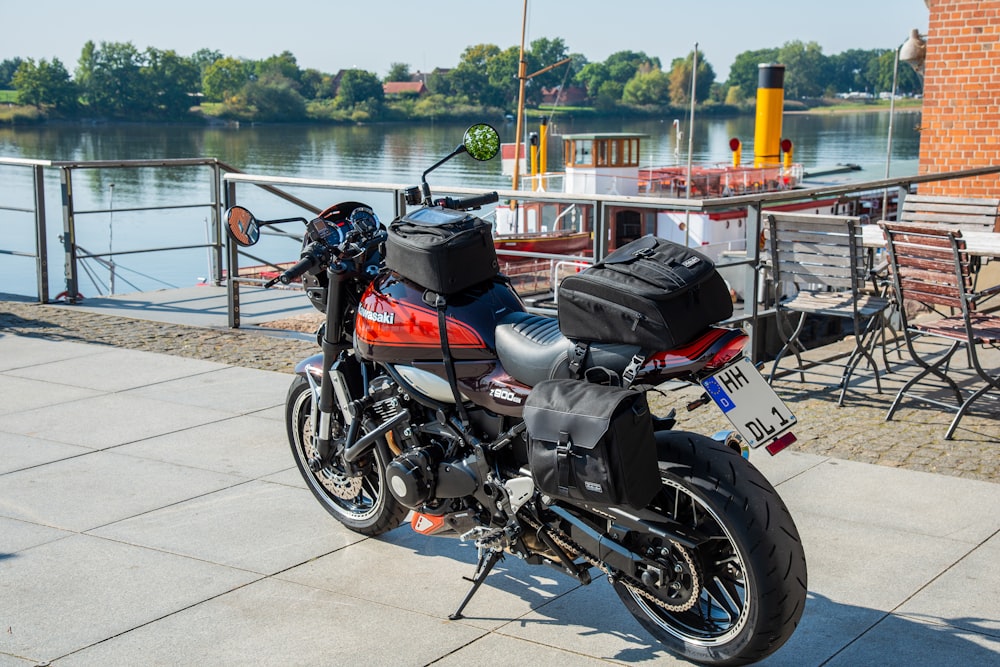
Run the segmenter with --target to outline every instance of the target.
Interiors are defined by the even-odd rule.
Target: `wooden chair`
[[[799,374],[804,382],[803,362],[801,354],[805,349],[800,337],[808,316],[825,316],[847,319],[852,322],[855,345],[844,366],[839,385],[841,389],[838,405],[842,405],[853,372],[863,359],[873,368],[877,391],[881,393],[878,369],[871,352],[876,338],[883,328],[883,315],[890,302],[878,292],[874,281],[871,290],[867,289],[870,277],[866,252],[862,245],[859,218],[855,217],[764,211],[767,226],[769,267],[776,287],[776,322],[779,335],[784,343],[775,360],[769,378],[772,383],[782,358],[790,351],[797,357]],[[790,334],[783,319],[790,313],[797,313],[800,319]]]
[[[880,222],[886,237],[893,284],[898,302],[914,301],[928,305],[949,308],[961,314],[945,315],[929,321],[910,321],[904,308],[900,308],[904,341],[910,356],[922,369],[901,388],[889,410],[885,420],[891,420],[903,397],[909,395],[922,401],[958,411],[945,434],[945,440],[951,439],[962,417],[976,400],[991,390],[1000,390],[1000,374],[996,368],[989,371],[982,366],[978,353],[979,347],[1000,345],[1000,316],[976,312],[976,305],[980,300],[1000,291],[1000,286],[974,292],[972,262],[959,229],[949,229],[945,226]],[[984,385],[965,397],[958,385],[948,374],[949,363],[953,355],[961,348],[967,349],[970,366]],[[911,392],[915,386],[929,376],[937,377],[955,394],[957,406]],[[918,353],[913,340],[918,336],[941,338],[952,343],[946,352],[935,359],[927,353]]]
[[[940,224],[953,229],[996,231],[998,212],[1000,205],[1000,199],[992,198],[962,198],[956,197],[909,194],[904,197],[903,204],[898,216],[898,222],[915,224],[926,223]]]

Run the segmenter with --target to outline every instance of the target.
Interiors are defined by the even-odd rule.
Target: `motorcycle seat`
[[[569,369],[569,359],[575,343],[560,332],[557,318],[523,312],[518,312],[505,316],[497,326],[495,333],[496,352],[505,371],[516,380],[528,386],[533,386],[543,380],[574,377]],[[635,354],[639,353],[640,347],[626,344],[590,343],[582,368],[603,367],[621,374]]]

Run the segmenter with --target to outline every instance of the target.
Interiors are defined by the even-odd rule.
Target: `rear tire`
[[[679,432],[657,432],[659,466],[663,488],[648,508],[680,522],[686,527],[711,538],[696,549],[687,550],[699,583],[692,606],[685,611],[670,611],[650,597],[656,593],[642,583],[619,580],[613,584],[618,595],[639,623],[668,649],[692,661],[714,665],[741,665],[758,661],[777,650],[793,633],[803,613],[807,590],[807,572],[803,549],[796,527],[782,499],[760,472],[734,451],[702,435]]]
[[[324,508],[339,521],[353,531],[370,536],[380,535],[398,526],[406,515],[407,509],[399,504],[388,488],[385,476],[386,460],[379,445],[372,447],[356,464],[362,471],[361,477],[349,477],[333,463],[315,473],[309,468],[308,461],[316,455],[312,439],[312,416],[313,394],[308,380],[297,375],[289,389],[286,401],[286,425],[289,442],[297,467],[310,490]],[[332,439],[346,436],[346,430],[339,415],[334,415]]]

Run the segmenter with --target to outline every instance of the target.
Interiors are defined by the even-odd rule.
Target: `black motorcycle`
[[[476,543],[480,555],[471,590],[451,617],[457,620],[494,565],[507,553],[531,564],[551,565],[586,585],[602,571],[628,609],[653,636],[678,655],[705,664],[728,665],[751,663],[776,651],[791,635],[802,614],[806,595],[806,565],[796,526],[773,486],[744,458],[748,449],[762,446],[775,453],[792,440],[793,417],[742,352],[747,336],[740,330],[713,326],[733,312],[729,295],[710,260],[693,251],[650,236],[626,245],[560,285],[558,318],[529,313],[498,265],[489,223],[468,212],[497,201],[496,192],[464,199],[432,198],[426,174],[463,152],[484,161],[499,152],[499,135],[489,125],[473,125],[461,145],[423,173],[421,184],[406,191],[407,212],[385,228],[370,207],[358,202],[337,203],[307,222],[300,261],[265,286],[301,279],[306,295],[326,316],[317,336],[323,352],[300,362],[286,399],[287,432],[296,464],[312,492],[329,513],[354,532],[375,536],[398,527],[409,514],[411,529],[428,536],[456,536]],[[675,429],[674,414],[653,416],[646,401],[646,390],[678,378],[704,386],[703,404],[715,400],[737,429],[717,439]],[[234,206],[226,213],[230,235],[241,246],[256,243],[262,226],[286,221],[258,221],[247,209]]]

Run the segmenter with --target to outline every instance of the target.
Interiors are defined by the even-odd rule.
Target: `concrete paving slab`
[[[976,633],[988,635],[1000,642],[1000,581],[995,575],[1000,555],[1000,533],[972,552],[918,592],[897,610],[898,614],[917,621],[947,625]]]
[[[431,616],[373,603],[285,581],[266,579],[189,608],[60,660],[58,664],[69,667],[197,664],[212,665],[355,665],[401,667],[428,665],[479,638],[483,631],[461,623],[445,623]]]
[[[886,667],[940,667],[944,665],[996,665],[1000,656],[1000,639],[970,632],[950,626],[918,621],[897,616],[891,616],[854,642],[825,665],[832,667],[855,667],[859,665],[878,665]]]
[[[791,450],[786,450],[775,456],[771,456],[764,449],[758,449],[751,452],[749,460],[768,480],[772,485],[776,486],[806,472],[828,460],[828,457]]]
[[[623,662],[631,664],[684,665],[691,664],[669,654],[650,636],[626,610],[604,576],[597,578],[588,586],[582,586],[535,609],[498,629],[497,633],[597,659]]]
[[[0,474],[28,468],[59,460],[81,455],[93,451],[89,448],[80,446],[64,444],[27,436],[0,432]]]
[[[244,478],[123,455],[112,452],[93,452],[86,455],[51,463],[46,466],[0,475],[0,515],[73,531],[85,531],[235,485],[246,483]]]
[[[978,544],[1000,529],[1000,487],[991,483],[840,460],[829,460],[780,485],[779,491],[791,508],[794,497],[793,517],[805,512],[876,526]]]
[[[323,510],[308,491],[257,481],[201,496],[91,531],[94,535],[264,574],[273,574],[345,547],[366,538],[341,526]]]
[[[9,414],[41,407],[55,405],[97,395],[101,393],[96,390],[18,377],[0,372],[0,415]]]
[[[172,403],[119,393],[100,395],[67,403],[0,416],[0,432],[18,434],[96,449],[103,449],[230,418],[235,413],[192,406],[180,410]]]
[[[22,550],[64,538],[74,534],[70,532],[34,523],[17,520],[0,516],[0,560],[13,556]]]
[[[241,417],[233,417],[116,447],[114,452],[254,479],[286,470],[294,465],[283,422],[254,416],[245,415]],[[3,440],[0,435],[0,453]],[[0,459],[0,470],[4,463]]]
[[[106,351],[109,347],[82,342],[78,343],[61,340],[49,340],[38,337],[7,335],[0,328],[0,371],[27,368],[36,365],[77,358]]]
[[[285,395],[292,378],[289,374],[226,366],[221,366],[210,371],[139,387],[128,391],[130,395],[153,398],[181,405],[215,408],[242,414],[251,413],[275,407],[283,407]]]
[[[5,601],[0,607],[0,653],[34,660],[36,664],[55,659],[151,622],[209,598],[234,589],[256,579],[258,575],[191,559],[84,535],[77,535],[26,550],[0,562],[0,596]],[[137,658],[131,664],[150,664]]]
[[[227,367],[213,362],[194,359],[186,359],[136,350],[123,350],[116,348],[104,348],[101,353],[81,358],[74,358],[8,371],[10,375],[43,380],[50,382],[111,392],[121,391],[205,372],[222,369]]]
[[[357,598],[446,619],[459,606],[471,584],[463,578],[474,575],[477,556],[476,548],[470,543],[448,538],[427,538],[414,533],[407,524],[375,540],[367,540],[277,575],[281,579],[321,588]],[[528,566],[510,556],[495,567],[489,578],[466,608],[462,622],[486,629],[493,629],[578,586],[575,581],[548,568]],[[402,585],[395,573],[406,570],[406,584]]]
[[[493,634],[488,634],[433,663],[435,667],[467,667],[471,665],[483,665],[497,662],[498,656],[502,656],[502,663],[508,665],[531,665],[589,667],[606,666],[607,661],[510,637]]]

